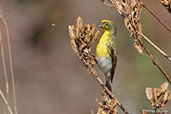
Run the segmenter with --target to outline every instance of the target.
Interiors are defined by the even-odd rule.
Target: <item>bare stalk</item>
[[[99,78],[98,74],[95,69],[96,62],[94,54],[92,54],[91,49],[92,48],[88,45],[91,43],[95,41],[96,41],[99,36],[100,32],[98,30],[96,33],[95,28],[95,24],[89,24],[83,25],[83,21],[81,17],[78,17],[77,20],[77,24],[75,25],[68,25],[69,35],[71,39],[71,46],[74,52],[79,58],[85,67],[89,70],[92,75],[96,77],[97,81],[100,83],[101,87],[105,90],[107,94],[111,96],[113,101],[117,102],[116,103],[122,110],[125,114],[130,114],[126,110],[117,99],[104,84],[100,78]]]
[[[0,91],[0,95],[2,98],[7,107],[8,110],[10,114],[14,114],[13,113],[9,105],[7,100],[1,90]]]
[[[105,89],[106,92],[111,96],[114,101],[116,101],[117,104],[122,110],[125,114],[130,114],[128,112],[119,101],[114,95],[115,94],[112,94],[110,90],[107,88],[99,77],[100,76],[96,75],[93,74],[96,78],[99,83],[100,83],[102,88]]]
[[[14,78],[13,65],[12,57],[11,50],[11,45],[9,35],[8,26],[6,21],[3,15],[3,14],[2,10],[1,13],[0,17],[2,21],[5,26],[6,36],[7,34],[7,41],[8,51],[9,57],[10,69],[12,81],[13,94],[14,106],[15,114],[17,114],[17,110],[16,95],[15,82]]]
[[[2,33],[0,29],[0,43],[1,51],[2,59],[3,71],[5,79],[5,83],[6,87],[5,86],[6,90],[6,97],[8,104],[9,102],[9,87],[8,78],[6,66],[5,58],[4,49],[2,37]]]
[[[148,40],[148,36],[147,38],[143,33],[141,34],[144,39],[153,47],[161,54],[170,61],[171,61],[171,57],[170,57],[162,50],[149,39]]]
[[[148,11],[150,12],[148,13],[151,13],[158,21],[161,25],[163,25],[171,34],[171,28],[170,28],[160,19],[155,15],[157,14],[153,14],[155,13],[143,3],[142,2],[142,6]]]
[[[138,41],[142,44],[141,45],[150,58],[155,66],[159,69],[168,81],[171,85],[171,79],[165,71],[159,64],[157,61],[149,51],[145,46],[143,42],[140,40]]]
[[[154,43],[150,41],[147,37],[144,37],[146,36],[142,34],[141,23],[140,25],[140,22],[138,26],[134,26],[138,24],[134,22],[133,23],[133,24],[129,22],[131,22],[133,21],[128,19],[129,17],[126,18],[129,21],[126,21],[130,23],[126,23],[124,23],[129,25],[127,25],[125,25],[129,31],[130,31],[132,35],[131,36],[134,34],[134,36],[133,37],[140,42],[141,46],[145,51],[149,57],[153,62],[154,65],[158,67],[157,68],[161,71],[164,76],[168,81],[171,85],[171,79],[165,71],[159,64],[155,58],[153,56],[148,50],[143,43],[141,39],[142,38],[138,36],[141,35],[139,36],[143,36],[144,39],[152,46],[163,55],[169,60],[170,60],[170,57],[163,51],[155,45],[154,44]],[[171,29],[158,18],[154,13],[141,2],[140,4],[150,12],[169,32],[171,32]],[[109,3],[108,3],[103,0],[101,1],[106,5],[110,7],[111,5],[110,4],[116,5],[116,3],[112,3],[112,1],[116,2],[116,0],[107,0],[111,2]],[[116,7],[111,7],[113,9],[117,10],[118,13],[123,17],[120,13],[121,11],[122,13],[122,8],[124,8],[126,8],[122,6],[121,4],[120,6],[121,8],[119,9],[114,8]],[[136,12],[140,14],[140,11],[142,10],[139,10],[140,8],[136,11],[134,8],[132,12]],[[126,11],[126,15],[129,15],[127,14],[131,15],[129,11],[128,10],[128,14]],[[137,22],[139,22],[139,18],[135,18],[133,19],[138,19]],[[128,5],[128,3],[126,7],[130,6]],[[137,32],[138,30],[138,34],[137,36]],[[133,15],[136,16],[138,15]],[[128,9],[124,9],[126,10]],[[124,20],[125,21],[125,17]],[[130,25],[128,24],[132,24]],[[120,1],[119,2],[120,4]]]

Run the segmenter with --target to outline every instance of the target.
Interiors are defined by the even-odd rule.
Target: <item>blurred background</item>
[[[96,114],[98,105],[95,100],[96,98],[101,99],[101,89],[98,83],[86,70],[78,58],[73,52],[70,45],[70,39],[68,33],[68,24],[76,24],[76,18],[80,15],[83,19],[84,23],[97,23],[103,19],[108,19],[112,20],[116,23],[117,29],[118,62],[114,79],[113,88],[113,92],[130,114],[139,114],[141,108],[151,108],[149,102],[146,97],[145,92],[145,87],[158,87],[166,80],[158,69],[154,66],[149,58],[143,55],[139,55],[133,46],[133,39],[129,37],[130,33],[124,28],[123,20],[118,13],[101,3],[100,0],[0,0],[1,7],[3,11],[8,24],[10,34],[15,76],[18,114],[88,114],[92,111]],[[141,17],[143,28],[143,33],[147,36],[162,49],[171,56],[171,34],[153,17],[144,8]],[[159,2],[161,1],[149,0],[144,0],[144,3],[155,12],[157,16],[161,19],[171,28],[171,16],[163,6]],[[148,48],[167,72],[169,74],[171,74],[171,63],[152,48],[146,43]],[[1,65],[0,70],[0,87],[5,93],[5,81]],[[5,107],[1,98],[0,101],[0,114],[4,114]],[[13,106],[11,85],[10,87],[11,105]],[[168,103],[168,105],[171,114],[171,103]],[[102,72],[97,69],[104,80]],[[96,46],[93,45],[93,52]],[[12,79],[9,77],[10,83]],[[51,26],[55,24],[57,26]]]

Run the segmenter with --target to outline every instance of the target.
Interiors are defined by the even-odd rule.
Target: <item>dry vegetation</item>
[[[161,0],[161,4],[165,7],[166,7],[166,8],[170,14],[171,12],[171,0]]]
[[[96,76],[97,74],[97,73],[94,68],[95,64],[95,61],[94,56],[91,52],[91,47],[90,49],[89,43],[94,41],[99,37],[99,33],[101,32],[97,31],[95,34],[95,24],[90,24],[92,25],[88,24],[83,26],[83,24],[81,23],[83,23],[81,18],[79,16],[77,19],[77,24],[76,26],[72,25],[69,26],[69,36],[70,34],[72,48],[75,53],[76,54],[78,55],[81,61],[89,70],[92,74]]]
[[[164,69],[161,66],[146,47],[143,42],[143,38],[146,41],[160,53],[170,61],[171,61],[170,57],[143,34],[142,27],[140,20],[141,11],[144,7],[148,11],[171,33],[171,29],[165,24],[140,0],[101,0],[101,2],[115,10],[123,17],[123,21],[126,28],[130,31],[130,35],[134,40],[133,46],[137,49],[138,53],[147,55],[151,59],[153,63],[161,72],[168,82],[163,83],[160,88],[154,88],[146,87],[146,93],[147,97],[155,111],[168,110],[166,104],[171,98],[171,92],[168,88],[170,82],[171,85],[171,79]],[[91,74],[96,78],[100,85],[104,90],[102,93],[102,102],[96,100],[99,106],[97,114],[118,114],[117,107],[118,105],[125,114],[129,114],[127,110],[123,106],[115,96],[114,94],[110,92],[103,82],[99,77],[95,69],[96,62],[94,58],[94,54],[92,53],[91,48],[88,44],[92,43],[98,39],[100,32],[95,30],[96,27],[95,24],[85,24],[84,26],[82,19],[78,16],[76,25],[69,25],[69,33],[71,40],[71,45],[73,50],[76,55],[78,55],[81,61]],[[6,113],[13,114],[17,114],[17,108],[15,92],[15,84],[14,79],[13,66],[10,43],[9,34],[7,23],[5,19],[2,10],[0,12],[0,19],[3,24],[0,29],[0,44],[2,60],[3,71],[6,83],[5,93],[0,88],[0,95],[6,107]],[[161,4],[171,13],[171,0],[161,0]],[[12,87],[12,93],[13,97],[14,107],[10,107],[9,96],[10,94],[9,89],[10,84]],[[4,45],[3,40],[7,40],[8,52],[9,56],[7,60],[4,53]],[[10,73],[7,73],[7,65],[6,60],[9,61],[10,67]],[[8,74],[10,74],[13,83],[9,84],[9,78]],[[141,114],[147,114],[149,113],[142,109]],[[112,99],[108,98],[107,94],[111,95]],[[3,28],[5,31],[5,36],[2,32]],[[165,111],[164,114],[168,114]]]
[[[95,64],[94,54],[91,53],[91,48],[88,43],[94,42],[97,37],[99,36],[99,32],[95,32],[95,26],[94,24],[90,25],[91,24],[83,25],[82,22],[82,18],[78,17],[76,25],[69,25],[69,33],[71,40],[71,44],[74,52],[78,55],[82,62],[96,78],[97,80],[102,86],[106,92],[112,96],[112,100],[107,97],[105,92],[102,92],[102,95],[103,103],[101,103],[97,100],[99,106],[97,114],[118,114],[116,106],[117,104],[122,110],[125,114],[128,114],[128,112],[121,104],[116,98],[104,85],[94,68]],[[134,40],[134,46],[140,54],[146,55],[151,59],[153,63],[161,72],[166,79],[171,85],[171,79],[164,69],[161,66],[150,52],[145,45],[143,41],[143,39],[146,41],[153,47],[161,54],[170,61],[171,61],[170,57],[143,34],[142,27],[140,20],[140,17],[142,9],[144,8],[152,14],[170,33],[171,29],[158,18],[141,0],[101,0],[101,2],[113,9],[117,11],[123,18],[125,26],[130,32],[131,33],[130,38],[131,36]],[[146,88],[146,93],[148,100],[150,100],[152,107],[154,107],[155,111],[167,110],[166,104],[171,98],[171,92],[167,88],[169,84],[166,81],[161,87],[160,89],[156,88]],[[149,113],[143,110],[141,114],[147,114]],[[169,0],[169,5],[164,5],[169,9],[170,7],[170,2]],[[164,4],[162,0],[161,3]],[[168,113],[164,112],[164,114]]]
[[[83,25],[83,23],[82,18],[78,17],[77,19],[77,23],[74,27],[74,25],[69,25],[68,30],[69,28],[69,33],[71,40],[71,45],[73,49],[74,53],[76,53],[79,57],[82,63],[83,63],[93,76],[95,76],[98,81],[100,84],[102,88],[104,88],[107,93],[108,94],[112,97],[112,101],[113,102],[116,102],[114,103],[111,104],[113,104],[117,103],[118,106],[127,114],[129,113],[126,110],[116,98],[104,84],[100,78],[99,77],[94,67],[96,64],[96,62],[94,56],[91,51],[91,47],[89,45],[90,43],[95,41],[99,36],[99,31],[95,32],[95,25],[93,24],[87,24]],[[103,101],[105,102],[109,102],[106,104],[104,105],[110,104],[111,102],[111,101]],[[104,109],[102,108],[98,109],[100,110]],[[110,106],[108,106],[106,107],[112,107]],[[100,111],[99,114],[101,112],[103,111]],[[109,98],[108,100],[110,100]]]
[[[104,92],[102,92],[102,98],[103,102],[102,103],[97,100],[96,100],[99,105],[98,111],[97,114],[118,114],[117,108],[117,104],[114,100],[109,98],[107,94]]]
[[[0,21],[3,23],[1,27],[0,28],[0,45],[1,51],[2,61],[3,71],[5,79],[6,87],[5,85],[6,89],[5,87],[6,92],[5,96],[1,89],[0,90],[0,95],[2,98],[7,108],[6,113],[9,114],[13,114],[13,112],[10,106],[10,101],[9,103],[10,99],[9,98],[10,94],[9,90],[9,86],[12,85],[12,92],[14,104],[14,110],[15,114],[17,114],[17,108],[16,99],[15,86],[14,75],[13,68],[13,64],[11,50],[11,46],[9,34],[8,27],[6,20],[4,17],[2,9],[0,9]],[[10,74],[12,81],[11,85],[10,83],[9,85],[9,79],[8,81],[9,76],[7,72],[7,65],[6,61],[9,61],[10,70]],[[7,57],[8,59],[6,60],[4,48],[4,40],[8,41],[7,42],[8,50],[8,57]],[[2,32],[3,28],[5,31],[6,32]]]
[[[166,105],[166,104],[171,98],[171,91],[169,90],[168,89],[168,84],[169,86],[168,82],[164,82],[160,87],[161,88],[155,88],[147,87],[146,90],[146,95],[151,104],[151,105],[154,110],[153,109],[154,113],[160,113],[164,114],[161,112],[165,112],[163,113],[166,114],[168,113],[168,109]],[[142,114],[146,114],[147,112],[144,108],[142,111]]]
[[[143,42],[142,38],[143,38],[153,47],[161,54],[165,57],[170,61],[171,61],[171,58],[163,51],[151,41],[143,34],[142,27],[140,20],[140,17],[142,9],[143,8],[147,9],[164,27],[171,33],[171,29],[158,18],[141,0],[103,0],[102,2],[106,5],[110,7],[115,10],[123,17],[125,26],[130,32],[132,34],[130,35],[133,39],[134,37],[134,46],[138,51],[140,54],[145,53],[152,61],[154,65],[158,68],[168,81],[171,85],[171,79],[166,72],[161,66],[150,52],[146,47]]]

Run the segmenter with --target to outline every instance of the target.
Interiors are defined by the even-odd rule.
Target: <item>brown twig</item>
[[[12,56],[11,45],[9,33],[8,26],[7,22],[3,14],[3,12],[1,8],[0,10],[0,18],[3,23],[5,27],[5,29],[7,40],[8,52],[9,58],[10,70],[12,81],[12,86],[13,94],[14,106],[15,114],[18,114],[17,107],[16,94],[15,83],[14,74],[13,63]]]
[[[146,87],[146,91],[145,89],[147,99],[149,100],[152,108],[151,111],[152,112],[155,114],[168,114],[168,109],[166,105],[167,105],[167,104],[171,99],[171,92],[168,88],[169,84],[168,82],[165,82],[159,86],[161,87],[159,88]],[[146,109],[142,109],[141,112],[141,114],[149,114],[149,111]]]
[[[142,44],[141,45],[150,58],[155,66],[159,69],[168,81],[171,85],[171,79],[165,71],[159,64],[157,61],[149,51],[145,46],[143,42],[140,40],[138,41]]]
[[[132,6],[127,3],[128,2],[127,0],[125,1],[107,0],[109,1],[113,1],[112,4],[112,5],[116,5],[116,2],[119,2],[119,6],[117,6],[117,11],[120,15],[121,13],[119,12],[125,13],[121,11],[123,10],[127,11],[126,12],[124,20],[125,24],[125,27],[131,32],[131,36],[135,39],[135,47],[139,52],[140,53],[142,49],[140,48],[143,48],[149,57],[153,62],[153,63],[162,73],[171,85],[171,80],[170,78],[163,68],[159,65],[157,61],[148,50],[145,46],[142,41],[142,26],[139,20],[141,11],[141,6],[148,9],[150,13],[150,10],[151,12],[156,19],[158,19],[162,25],[165,25],[155,14],[140,1],[142,0],[138,0],[138,2],[132,1],[129,2],[134,2],[133,4],[137,4],[137,6],[135,5]],[[157,48],[159,52],[163,55],[170,60],[170,57],[165,53],[163,53],[163,51],[155,45],[156,46],[152,45],[156,50]],[[111,4],[106,2],[105,0],[101,1],[106,4]],[[170,28],[166,25],[165,27],[170,31],[171,31]],[[146,38],[145,40],[149,39],[146,37],[145,37]],[[138,44],[139,42],[140,44],[140,45]],[[115,7],[112,8],[115,8],[116,6]]]
[[[167,56],[169,55],[167,54],[156,45],[150,40],[148,39],[150,38],[146,37],[142,32],[142,37],[153,47],[161,54],[170,61],[171,61],[171,57]],[[145,7],[143,8],[147,8],[148,11],[158,20],[160,20],[158,21],[162,23],[161,24],[165,25],[168,29],[169,30],[171,29],[157,17],[149,8],[146,7],[148,6],[143,5],[145,4],[141,2],[141,5]],[[126,13],[118,9],[113,5],[109,4],[113,2],[110,2],[110,0],[107,1],[110,3],[104,2],[103,3],[111,8],[117,10],[115,11],[119,11],[124,13]],[[121,16],[124,18],[123,13]]]
[[[142,2],[142,6],[148,11],[150,12],[148,13],[151,13],[159,22],[160,23],[171,33],[171,28],[170,28],[160,19],[155,15],[157,14],[153,14],[155,13],[143,3]]]
[[[153,47],[161,54],[170,61],[171,61],[171,57],[170,57],[162,50],[149,39],[148,40],[148,36],[147,38],[143,33],[141,34],[144,39]]]
[[[101,86],[112,98],[122,110],[125,114],[129,114],[127,110],[121,104],[117,99],[104,84],[100,78],[99,77],[95,69],[96,61],[95,63],[95,58],[91,51],[91,47],[89,45],[90,43],[96,41],[99,36],[100,32],[99,31],[95,32],[95,24],[89,24],[83,25],[83,22],[81,17],[78,17],[77,20],[77,24],[75,25],[70,25],[68,26],[69,30],[69,35],[71,39],[71,45],[73,50],[76,55],[78,55],[81,61],[85,67],[89,70],[91,74],[96,77],[97,81],[99,82]]]
[[[95,76],[95,77],[100,84],[103,89],[107,92],[107,94],[111,96],[112,98],[122,110],[125,114],[130,114],[128,112],[119,101],[114,95],[115,94],[111,93],[111,91],[105,86],[103,82],[100,78],[97,73],[94,72],[94,70],[90,68],[90,71],[93,76]],[[94,60],[95,62],[95,59]]]
[[[164,83],[160,85],[160,88],[155,88],[147,87],[146,90],[146,95],[148,100],[150,101],[151,105],[153,108],[154,109],[157,111],[158,110],[162,111],[163,110],[167,110],[167,106],[165,105],[171,100],[170,96],[171,98],[171,92],[168,88],[169,84],[168,82],[164,82]],[[167,113],[163,113],[161,114],[165,114]]]
[[[125,114],[130,114],[128,112],[119,101],[114,95],[115,94],[112,94],[110,90],[105,86],[103,82],[99,77],[99,76],[92,73],[96,78],[98,82],[99,82],[103,89],[105,89],[106,92],[111,96],[114,101],[116,101],[117,104],[122,110]]]
[[[102,97],[102,102],[99,102],[99,100],[97,98],[96,101],[99,105],[98,110],[96,114],[118,114],[117,105],[116,101],[112,100],[114,99],[109,98],[108,94],[104,91],[103,91],[101,95]]]
[[[171,12],[171,0],[161,0],[160,3],[167,9],[170,14]]]
[[[3,71],[5,79],[6,89],[6,97],[8,104],[9,102],[9,84],[7,72],[6,62],[5,58],[4,47],[2,36],[2,32],[0,28],[0,46],[1,50],[2,60]]]
[[[4,102],[7,107],[8,110],[10,114],[14,114],[13,113],[10,106],[9,105],[9,104],[7,100],[1,90],[0,91],[0,95],[2,98]]]

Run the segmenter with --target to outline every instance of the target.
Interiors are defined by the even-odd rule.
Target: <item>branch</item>
[[[170,57],[163,51],[156,45],[149,39],[148,40],[148,36],[147,38],[143,33],[141,34],[144,39],[153,47],[161,54],[170,61],[171,61],[171,57]]]
[[[95,67],[96,63],[95,58],[91,51],[91,47],[88,45],[92,42],[93,42],[99,38],[100,31],[95,32],[95,24],[89,24],[83,25],[82,18],[78,17],[77,19],[77,23],[74,27],[74,25],[69,25],[68,27],[69,31],[69,35],[71,39],[71,45],[73,50],[76,55],[78,55],[81,61],[85,67],[89,70],[91,74],[96,77],[97,81],[99,82],[101,86],[112,98],[122,110],[125,114],[129,114],[123,106],[104,84],[100,78],[99,77],[95,69]]]
[[[9,105],[7,100],[1,90],[0,91],[0,95],[2,98],[7,107],[8,110],[10,114],[14,114],[13,113]]]
[[[128,112],[119,101],[114,95],[115,94],[112,94],[110,90],[107,88],[99,77],[98,75],[93,74],[93,71],[90,72],[95,76],[97,80],[100,84],[103,89],[107,92],[107,94],[111,96],[114,101],[116,101],[117,104],[122,110],[125,114],[130,114]]]
[[[160,24],[162,24],[171,34],[171,28],[170,28],[160,19],[155,15],[157,14],[154,14],[152,10],[149,8],[143,3],[142,2],[142,6],[148,11],[150,12],[148,13],[150,13],[157,19]]]
[[[145,46],[143,42],[140,40],[138,41],[142,44],[141,45],[150,58],[155,66],[159,69],[168,81],[171,85],[171,79],[165,71],[159,64],[157,61],[149,51]]]
[[[171,92],[168,88],[169,84],[168,82],[164,82],[164,83],[160,85],[160,88],[156,88],[146,87],[146,96],[147,98],[150,102],[152,109],[153,114],[168,114],[168,111],[167,104],[169,101],[171,96]],[[150,113],[145,109],[142,109],[141,112],[141,114],[146,114]]]
[[[2,9],[0,9],[0,18],[3,23],[5,27],[5,29],[7,40],[8,52],[9,58],[10,70],[12,81],[12,86],[13,94],[14,106],[15,114],[18,114],[17,109],[16,93],[15,85],[14,74],[13,63],[12,56],[11,45],[9,33],[7,22],[5,18],[4,17]]]
[[[135,46],[134,46],[137,50],[141,50],[137,52],[141,53],[143,48],[147,54],[151,60],[152,60],[154,64],[162,73],[171,85],[171,80],[168,75],[165,71],[158,63],[156,60],[148,50],[145,46],[142,41],[142,37],[158,51],[163,55],[169,60],[170,60],[170,57],[159,48],[146,37],[142,34],[142,26],[140,20],[139,21],[142,7],[147,8],[149,12],[151,11],[151,12],[156,19],[158,19],[163,26],[164,24],[166,28],[170,31],[171,31],[170,28],[169,28],[158,18],[157,17],[154,13],[142,3],[141,0],[133,1],[123,0],[125,1],[109,0],[104,0],[100,2],[102,2],[106,5],[110,6],[109,5],[111,4],[115,6],[115,7],[111,8],[116,10],[118,10],[117,11],[124,19],[125,27],[131,32],[131,36],[135,39],[134,44],[135,42]],[[125,17],[124,17],[121,15],[125,15]],[[107,2],[107,1],[111,1],[112,2]],[[138,44],[139,41],[140,45]],[[136,42],[137,40],[138,42]]]
[[[2,59],[3,73],[5,78],[5,82],[6,88],[5,86],[6,90],[6,97],[8,104],[9,102],[9,84],[7,70],[5,58],[4,47],[2,36],[2,32],[0,28],[0,43],[1,53]]]
[[[170,14],[171,12],[171,0],[161,0],[160,3],[167,9]]]

